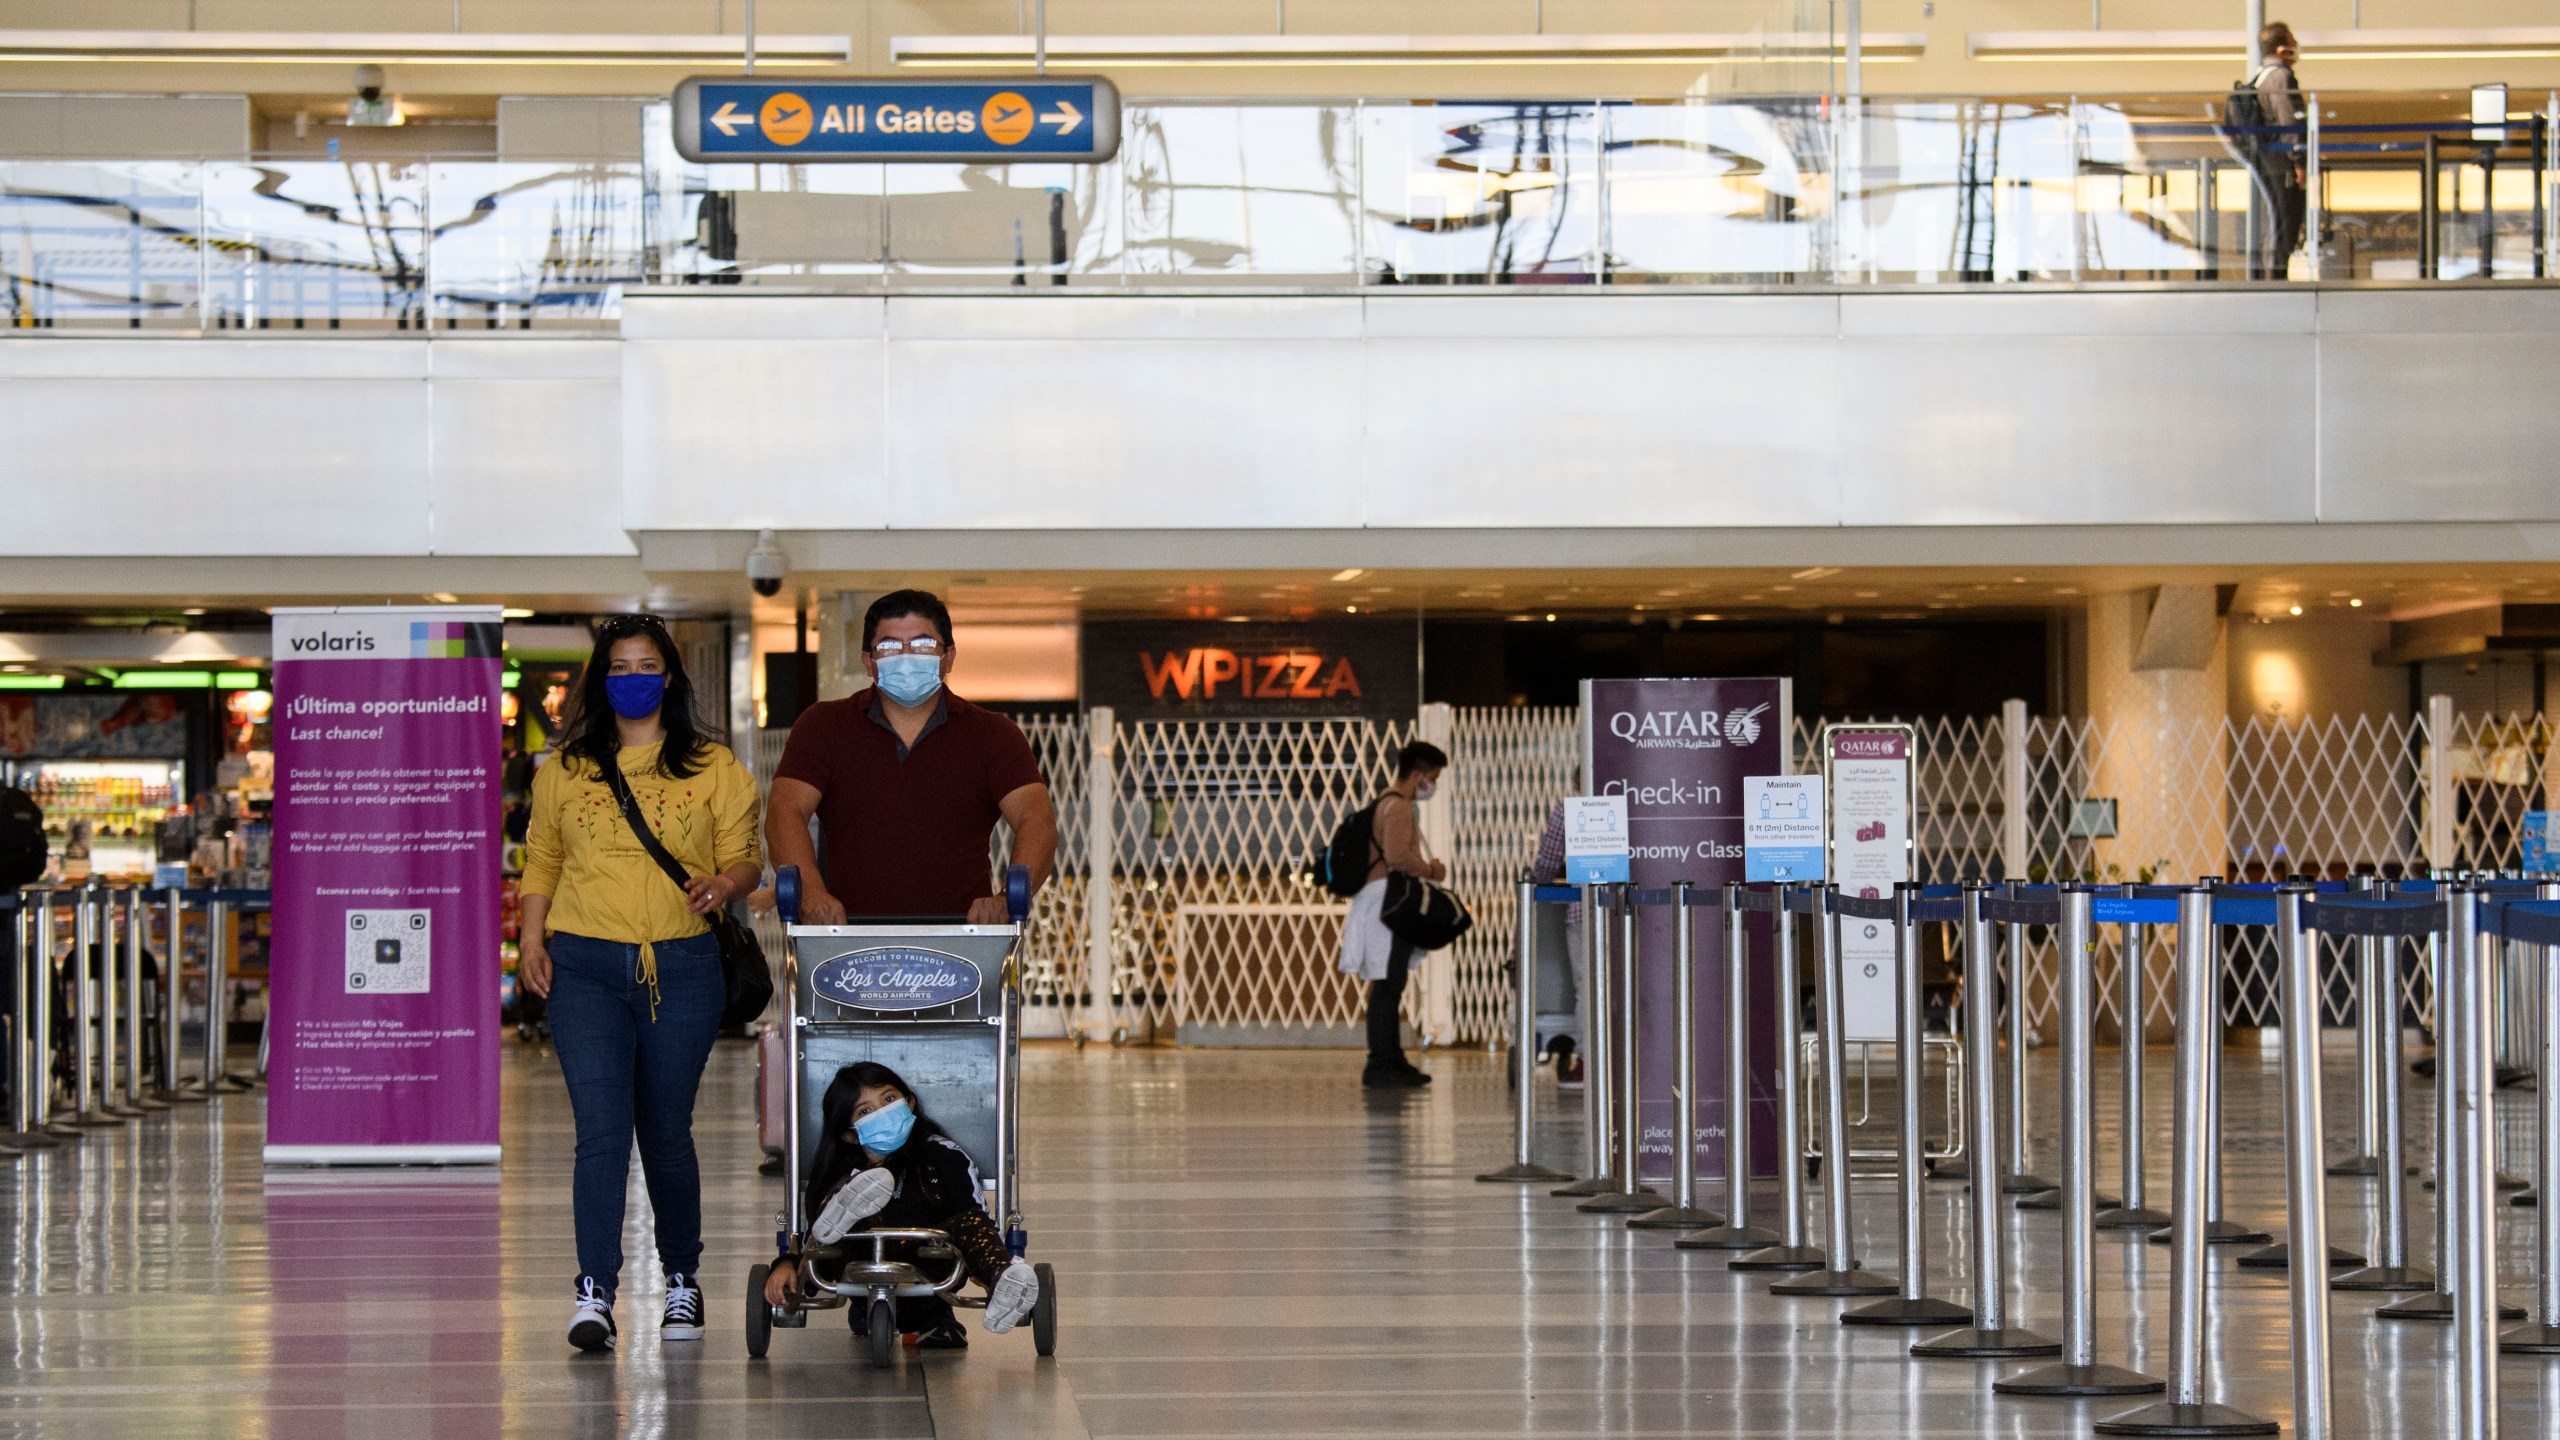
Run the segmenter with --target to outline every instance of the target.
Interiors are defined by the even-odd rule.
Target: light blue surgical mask
[[[879,657],[876,662],[878,685],[888,697],[903,706],[917,706],[932,698],[941,687],[941,666],[939,656],[917,655],[891,655]]]
[[[903,1099],[888,1104],[859,1119],[854,1126],[855,1138],[865,1150],[875,1155],[884,1156],[894,1153],[906,1143],[915,1122],[915,1115]]]

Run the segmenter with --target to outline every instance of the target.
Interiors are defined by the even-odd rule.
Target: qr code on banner
[[[430,916],[428,910],[350,910],[345,917],[345,988],[347,993],[423,994],[429,992]]]

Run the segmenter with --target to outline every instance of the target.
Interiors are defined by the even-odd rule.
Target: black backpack
[[[2224,101],[2221,131],[2224,139],[2246,156],[2267,149],[2269,137],[2263,132],[2269,123],[2263,97],[2256,84],[2265,67],[2261,66],[2231,88]]]
[[[1373,830],[1375,801],[1345,817],[1337,826],[1324,850],[1310,862],[1309,873],[1315,882],[1334,895],[1345,898],[1356,897],[1367,883],[1368,873],[1377,853]]]

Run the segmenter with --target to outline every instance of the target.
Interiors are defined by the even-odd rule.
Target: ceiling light
[[[520,607],[509,607],[502,609],[502,618],[510,620],[522,620],[532,618],[536,612],[532,609]]]
[[[2364,601],[2360,598],[2351,598],[2348,602],[2349,608],[2362,608]]]
[[[2298,617],[2303,614],[2303,607],[2298,604],[2294,604],[2289,607],[2288,613],[2292,616]]]
[[[1551,622],[1557,620],[1557,615],[1552,612],[1548,612],[1544,617],[1546,621]]]
[[[436,592],[429,594],[426,598],[439,604],[450,605],[458,603],[458,598],[455,594],[447,592]]]
[[[1346,583],[1357,579],[1368,573],[1364,568],[1356,567],[1341,569],[1330,577],[1333,583]]]
[[[180,611],[182,615],[188,617],[201,617],[207,613],[206,607],[188,607]]]
[[[620,34],[13,29],[0,31],[0,61],[148,62],[294,64],[582,65],[684,68],[742,65],[745,41],[738,35],[654,35]],[[854,60],[853,45],[848,35],[758,35],[754,50],[758,66],[843,66]]]
[[[1721,620],[1723,616],[1717,612],[1708,612],[1694,615],[1692,619],[1703,622],[1712,622]]]
[[[1836,36],[1817,32],[1737,33],[1646,34],[1346,35],[1177,34],[1045,37],[1047,62],[1080,67],[1227,66],[1237,67],[1535,65],[1679,65],[1792,62],[1836,58],[1846,47]],[[889,44],[892,64],[926,68],[1029,68],[1036,62],[1036,37],[1020,34],[894,36]],[[1868,63],[1917,61],[1927,46],[1921,32],[1862,32],[1861,57]]]
[[[1804,580],[1825,578],[1840,573],[1840,567],[1818,566],[1800,570],[1792,573],[1789,578],[1797,580]]]
[[[1359,607],[1356,605],[1348,605],[1345,607],[1346,613],[1357,614]]]

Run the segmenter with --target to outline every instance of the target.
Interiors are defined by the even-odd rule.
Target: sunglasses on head
[[[665,634],[664,624],[656,617],[647,613],[611,616],[599,625],[597,632],[598,638],[611,638],[637,633]]]

